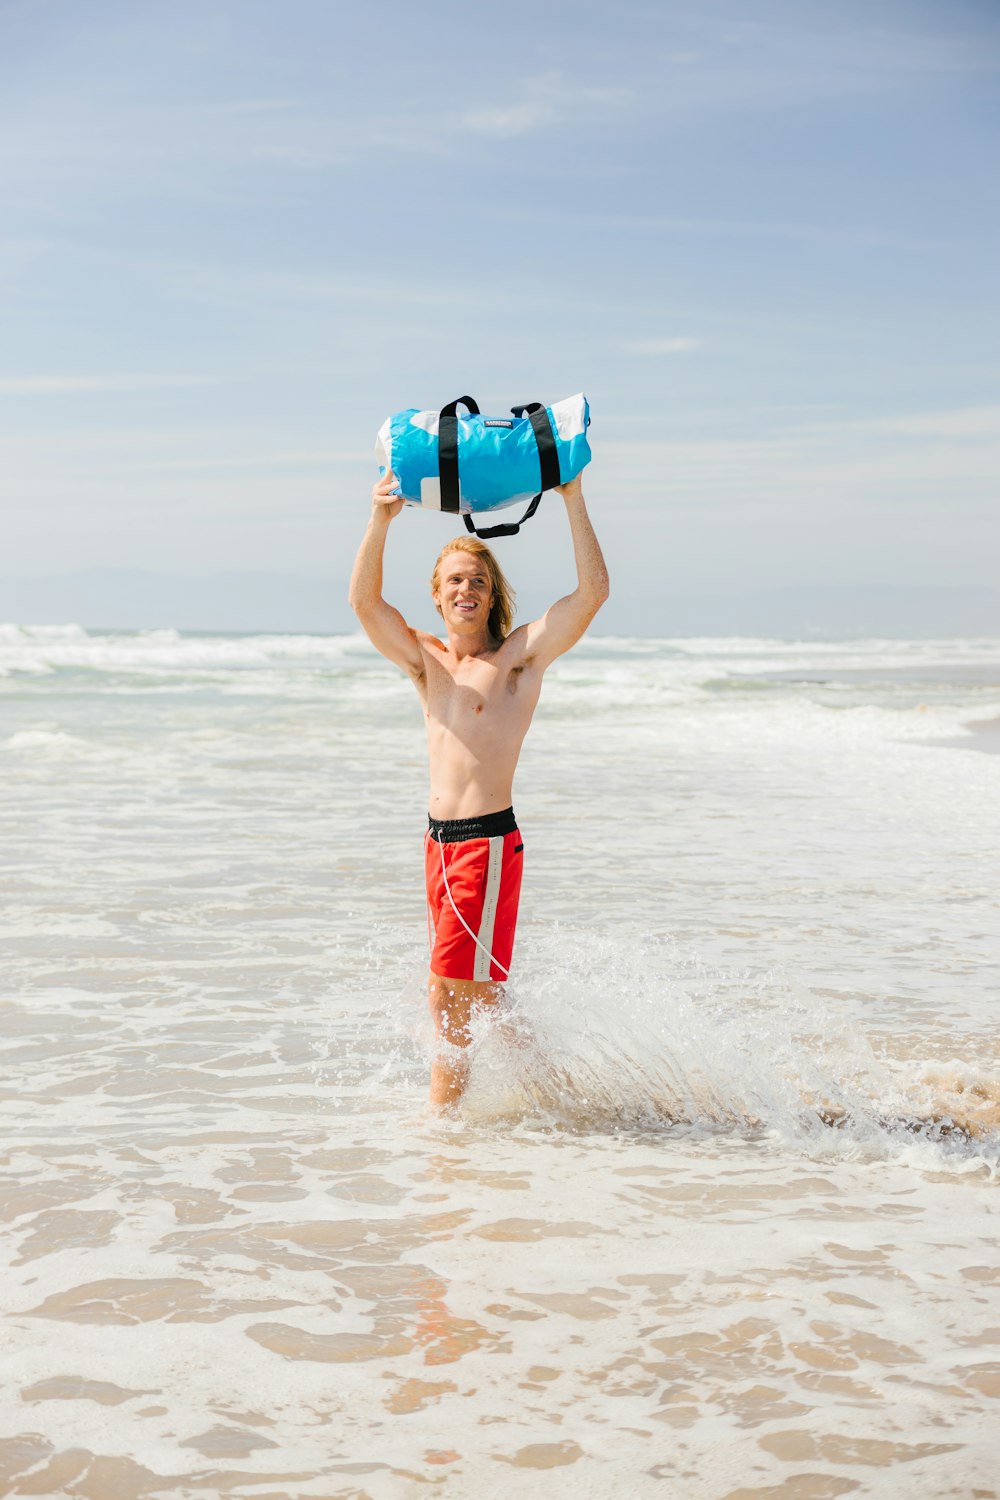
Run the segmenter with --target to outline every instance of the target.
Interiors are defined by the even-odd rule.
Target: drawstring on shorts
[[[480,940],[468,925],[458,907],[451,893],[446,871],[443,849],[443,843],[437,840],[440,853],[442,875],[447,896],[453,910],[462,926],[482,953],[488,956],[491,964],[501,969],[505,978],[509,977],[509,971]],[[430,905],[428,901],[427,910],[428,935],[431,952],[433,952],[433,942]],[[425,850],[427,840],[430,836],[430,830],[425,835]]]

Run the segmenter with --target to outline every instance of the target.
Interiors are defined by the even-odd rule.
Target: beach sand
[[[972,743],[960,740],[950,742],[962,748],[968,748],[993,753],[1000,753],[1000,717],[988,720],[974,721],[968,722],[966,727],[972,732]]]
[[[996,803],[1000,762],[925,742],[971,717],[965,697],[919,711],[915,701],[820,700],[806,683],[748,687],[722,666],[776,646],[583,648],[553,680],[525,752],[518,812],[526,843],[526,899],[507,1016],[479,1024],[469,1093],[456,1120],[429,1117],[420,860],[424,747],[409,687],[352,644],[163,640],[60,645],[82,663],[25,675],[10,694],[1,811],[5,837],[3,1331],[7,1376],[0,1394],[0,1493],[89,1497],[463,1497],[668,1495],[683,1500],[971,1499],[996,1496],[1000,1339],[996,1164],[1000,1161],[995,838],[982,810]]]

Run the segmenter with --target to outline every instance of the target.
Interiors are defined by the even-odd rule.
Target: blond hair
[[[492,597],[488,621],[488,629],[491,636],[502,643],[511,632],[515,608],[515,592],[503,572],[495,556],[489,547],[478,538],[470,535],[456,537],[443,548],[436,561],[431,579],[432,594],[440,590],[440,574],[442,562],[447,555],[461,551],[482,559],[489,577]]]

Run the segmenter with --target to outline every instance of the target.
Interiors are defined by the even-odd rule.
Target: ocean
[[[427,932],[421,882],[427,783],[421,711],[411,685],[359,636],[233,636],[0,627],[3,893],[3,1284],[0,1494],[94,1497],[360,1497],[667,1496],[671,1500],[990,1497],[1000,1495],[1000,1197],[1000,901],[1000,641],[587,639],[550,670],[517,777],[515,805],[526,848],[522,913],[505,1011],[477,1025],[469,1089],[456,1119],[428,1114]]]

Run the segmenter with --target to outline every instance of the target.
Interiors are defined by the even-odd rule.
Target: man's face
[[[438,589],[433,596],[434,602],[447,625],[463,629],[471,625],[478,629],[486,626],[492,601],[489,574],[481,558],[465,551],[455,551],[447,554],[441,562]]]

